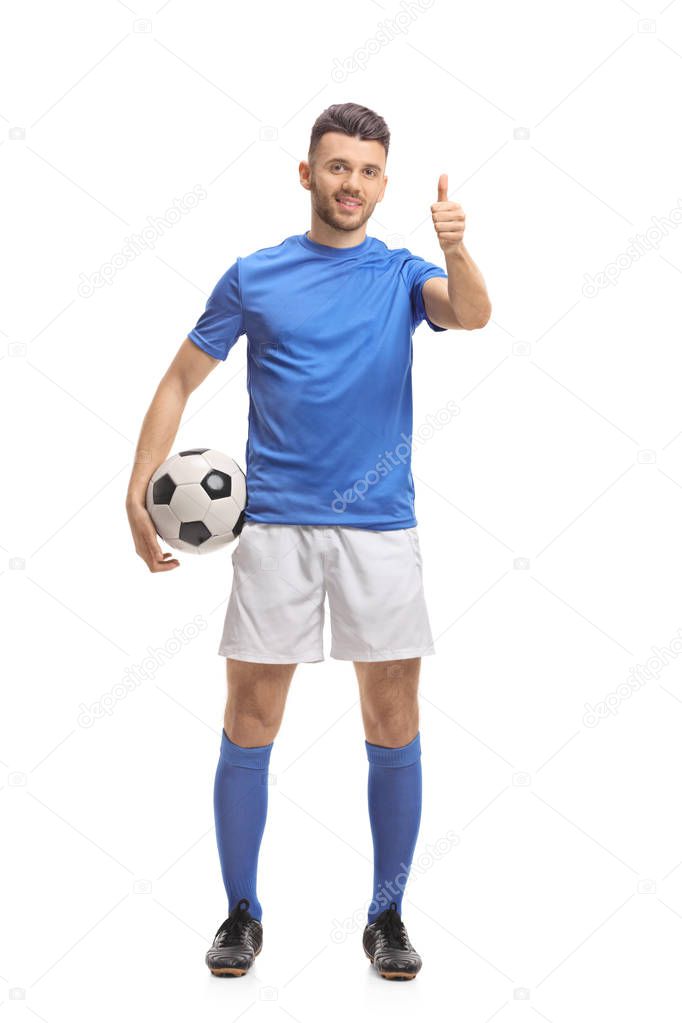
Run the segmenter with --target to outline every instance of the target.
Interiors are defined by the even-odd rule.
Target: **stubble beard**
[[[311,175],[311,192],[313,208],[318,217],[326,224],[334,229],[348,232],[355,231],[368,221],[375,206],[369,206],[365,203],[361,208],[361,215],[357,220],[355,215],[351,218],[338,211],[335,194],[328,198],[320,193],[315,181],[314,175]]]

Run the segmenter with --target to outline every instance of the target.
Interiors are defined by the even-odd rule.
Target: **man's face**
[[[355,231],[370,219],[377,202],[381,201],[388,180],[384,173],[386,155],[383,145],[378,141],[353,138],[337,132],[327,132],[320,138],[311,166],[305,161],[300,164],[301,183],[311,191],[313,209],[323,222],[335,229],[345,231]]]

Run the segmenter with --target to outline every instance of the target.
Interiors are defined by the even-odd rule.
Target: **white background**
[[[4,412],[0,581],[5,631],[0,739],[1,883],[0,1020],[225,1020],[414,1019],[417,1011],[470,1021],[679,1020],[682,916],[680,597],[682,482],[679,296],[682,261],[679,100],[682,71],[682,2],[633,6],[625,1],[433,3],[426,9],[368,0],[334,3],[98,2],[6,4],[0,49],[0,162],[3,232],[0,403]],[[430,214],[441,172],[467,215],[466,244],[485,276],[494,312],[484,331],[434,333],[423,323],[414,337],[414,431],[452,400],[461,414],[414,449],[413,470],[425,585],[438,656],[423,659],[420,700],[425,806],[402,916],[425,965],[415,983],[392,985],[376,976],[360,946],[372,877],[364,741],[352,665],[331,660],[298,668],[271,761],[270,805],[258,876],[266,942],[256,965],[239,983],[211,977],[203,956],[227,910],[215,843],[212,796],[225,696],[225,661],[216,654],[231,580],[230,553],[180,558],[180,569],[152,576],[134,552],[123,505],[138,431],[159,379],[231,261],[310,227],[310,197],[297,180],[313,121],[326,105],[353,100],[379,111],[392,129],[386,197],[367,227],[369,234],[443,265]],[[246,428],[245,337],[189,401],[173,450],[213,445],[243,461]],[[87,298],[78,290],[137,234],[199,184],[208,195]],[[207,625],[120,699],[111,692],[199,615]],[[108,698],[110,714],[86,726],[80,710]],[[584,281],[621,261],[610,285],[589,291]],[[457,839],[444,856],[432,852],[449,830]],[[608,716],[584,717],[603,700]],[[385,21],[396,38],[378,42]]]

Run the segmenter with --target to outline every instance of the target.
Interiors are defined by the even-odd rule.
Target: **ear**
[[[299,177],[300,183],[305,190],[310,190],[310,179],[311,169],[309,164],[305,161],[300,161],[299,166]]]

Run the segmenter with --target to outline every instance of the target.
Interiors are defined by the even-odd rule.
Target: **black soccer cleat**
[[[363,947],[366,954],[381,976],[387,979],[402,980],[413,979],[422,967],[422,960],[410,942],[405,926],[398,911],[396,902],[391,902],[389,907],[385,910],[372,922],[366,925],[363,934]]]
[[[247,972],[262,949],[263,933],[261,922],[257,920],[248,912],[249,900],[242,897],[216,933],[212,945],[205,957],[205,961],[212,974],[219,976],[242,976]]]

